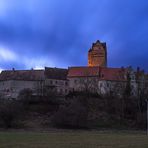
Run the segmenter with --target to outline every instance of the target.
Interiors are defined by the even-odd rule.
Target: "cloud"
[[[0,74],[3,70],[2,67],[1,69],[0,67]]]
[[[1,62],[6,61],[11,61],[9,62],[13,61],[17,61],[18,57],[17,57],[16,53],[4,47],[0,47],[0,60]]]
[[[23,62],[26,68],[29,68],[40,69],[38,68],[42,69],[46,66],[56,66],[53,64],[55,63],[49,60],[49,59],[45,57],[31,58],[31,59],[27,57],[24,57]]]
[[[18,56],[22,59],[21,61],[13,59],[13,62],[5,63],[0,63],[0,67],[2,64],[6,68],[11,66],[15,66],[19,68],[51,66],[64,67],[79,65],[87,65],[87,52],[93,42],[94,42],[98,39],[107,42],[108,52],[108,58],[109,66],[118,67],[123,66],[134,65],[134,66],[138,65],[144,68],[148,67],[147,57],[148,53],[148,46],[147,42],[148,26],[147,12],[148,8],[148,2],[144,0],[140,2],[136,0],[134,2],[127,0],[122,1],[114,0],[106,1],[108,0],[93,0],[89,1],[79,0],[48,0],[44,1],[38,0],[0,0],[0,42],[7,47],[11,47],[11,52],[17,53]]]

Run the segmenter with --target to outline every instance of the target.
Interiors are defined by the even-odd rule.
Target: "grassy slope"
[[[103,133],[92,131],[82,131],[78,132],[78,131],[73,132],[65,131],[61,132],[57,131],[59,132],[50,132],[46,133],[32,132],[0,132],[0,148],[51,148],[148,148],[148,136],[147,136],[143,134],[139,134],[115,133]]]

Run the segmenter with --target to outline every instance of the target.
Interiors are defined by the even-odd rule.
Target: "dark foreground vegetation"
[[[112,94],[103,96],[97,94],[93,94],[88,92],[74,92],[70,93],[65,97],[56,96],[54,93],[50,93],[44,96],[33,96],[31,90],[27,89],[21,92],[17,100],[11,99],[3,99],[1,96],[0,103],[0,128],[21,128],[25,129],[29,128],[34,129],[45,129],[53,127],[58,128],[83,129],[100,129],[104,128],[115,129],[135,129],[146,130],[146,103],[144,97],[132,97],[129,95],[125,95],[122,97],[118,97]]]

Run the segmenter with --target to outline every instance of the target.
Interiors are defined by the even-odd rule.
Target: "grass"
[[[0,132],[0,148],[148,148],[148,136],[142,133],[138,133],[116,132],[107,132],[87,131],[58,131],[52,132],[54,131],[50,132],[46,132],[42,133],[38,132]]]

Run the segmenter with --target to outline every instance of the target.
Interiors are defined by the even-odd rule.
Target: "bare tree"
[[[93,77],[85,76],[87,77],[80,78],[79,81],[80,84],[79,89],[82,91],[93,93],[97,93],[99,88],[98,87],[99,78],[97,77]]]

